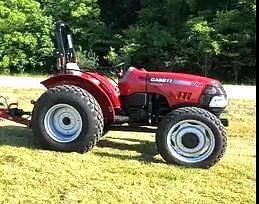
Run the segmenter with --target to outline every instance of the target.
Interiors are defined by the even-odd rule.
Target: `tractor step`
[[[228,127],[229,127],[229,123],[228,119],[220,119],[223,125],[223,126]]]
[[[128,116],[116,115],[115,118],[115,124],[119,124],[128,123],[129,121],[129,117]]]

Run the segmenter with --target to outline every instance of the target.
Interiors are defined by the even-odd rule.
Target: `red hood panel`
[[[149,72],[147,79],[147,92],[157,93],[164,96],[168,100],[169,106],[184,105],[197,105],[204,89],[212,82],[216,82],[216,80],[209,78],[194,75],[177,73],[169,73],[153,72]]]
[[[213,82],[215,83],[219,83],[218,81],[210,78],[195,75],[178,73],[160,72],[148,72],[144,70],[139,70],[132,67],[125,75],[123,79],[119,81],[120,94],[125,96],[140,92],[144,92],[160,94],[166,98],[170,106],[191,104],[197,104],[202,93],[206,86]]]
[[[201,83],[200,85],[206,84],[206,85],[212,82],[213,81],[217,81],[217,80],[210,78],[200,76],[196,75],[180,73],[158,72],[150,72],[148,73],[149,77],[162,78],[170,79],[175,80],[180,80],[184,82],[185,81],[192,82]],[[178,82],[174,83],[177,84],[177,83]],[[179,84],[181,84],[180,82]],[[184,86],[184,83],[183,84]]]

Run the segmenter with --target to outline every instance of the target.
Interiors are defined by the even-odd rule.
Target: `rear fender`
[[[70,85],[74,85],[79,87],[87,91],[91,94],[93,95],[100,105],[103,112],[104,117],[106,123],[110,123],[114,122],[115,118],[115,113],[112,101],[111,100],[104,90],[99,86],[100,82],[94,78],[87,74],[79,75],[73,75],[68,74],[64,75],[58,75],[48,79],[40,83],[42,84],[48,89],[52,88],[59,85],[65,85],[63,84]]]

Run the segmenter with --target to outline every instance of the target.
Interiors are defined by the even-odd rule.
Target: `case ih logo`
[[[203,85],[199,82],[195,82],[191,81],[181,80],[166,78],[151,78],[149,79],[150,83],[165,83],[177,85],[188,86],[200,87]]]

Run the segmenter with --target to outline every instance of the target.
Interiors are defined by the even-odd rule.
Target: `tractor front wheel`
[[[49,149],[53,149],[59,151],[74,152],[78,152],[82,153],[87,151],[94,147],[96,143],[103,134],[104,121],[102,112],[100,106],[92,95],[86,91],[78,87],[74,86],[63,85],[50,89],[41,96],[35,105],[32,116],[32,127],[34,135],[38,142]]]
[[[157,149],[166,162],[179,164],[192,167],[205,168],[209,168],[216,164],[220,160],[224,153],[227,145],[226,131],[220,120],[214,115],[206,110],[194,107],[188,107],[184,108],[180,108],[173,111],[165,118],[161,122],[156,137]]]

